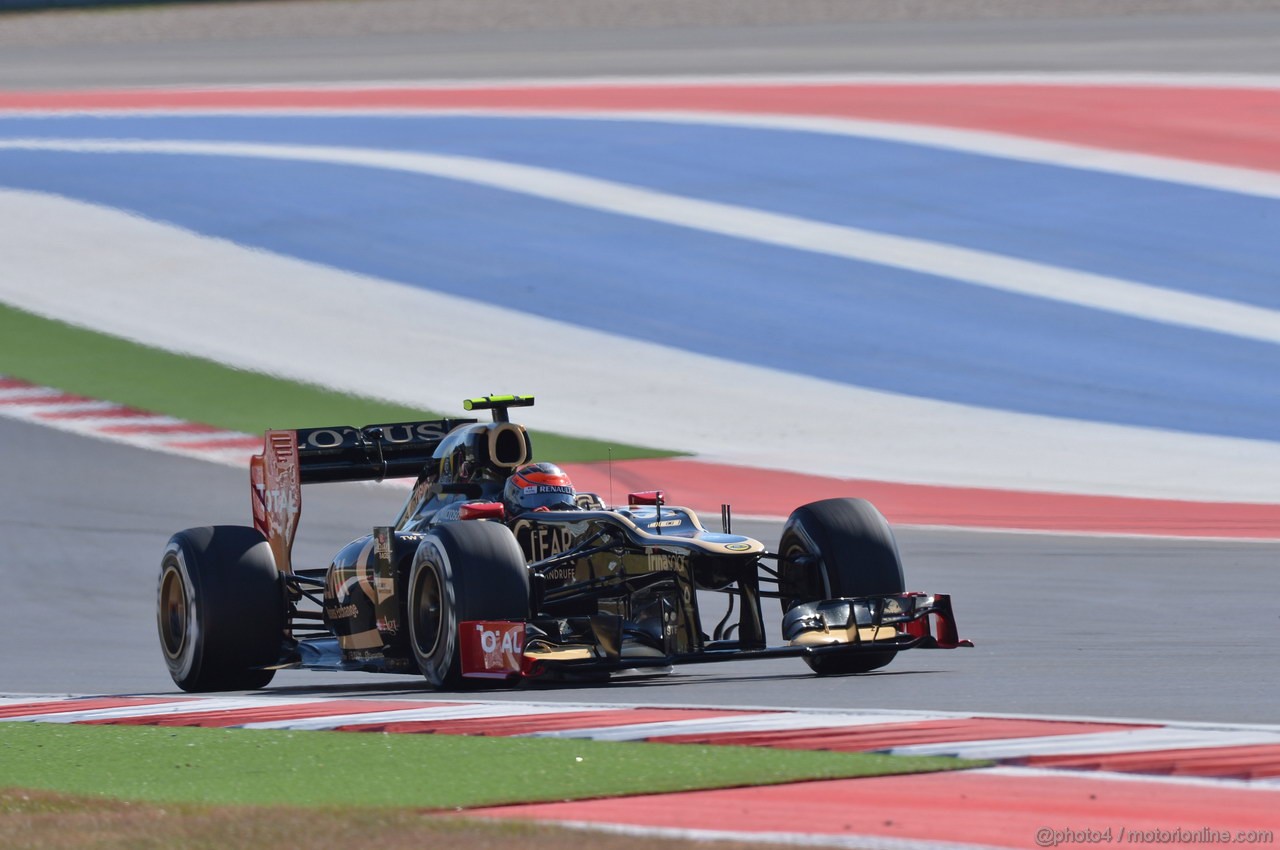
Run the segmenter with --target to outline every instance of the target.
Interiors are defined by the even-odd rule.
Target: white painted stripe
[[[771,713],[719,718],[690,719],[616,726],[529,733],[526,737],[571,738],[588,738],[598,740],[634,740],[675,735],[720,735],[759,732],[779,732],[829,728],[850,728],[869,725],[906,724],[947,718],[940,714],[908,715],[886,712],[870,712],[862,714],[836,713],[807,713],[771,712]]]
[[[592,112],[589,120],[637,121],[741,127],[829,134],[913,144],[999,158],[1162,181],[1267,198],[1280,198],[1280,173],[1081,145],[1041,140],[1011,134],[925,125],[826,117],[676,111]],[[575,117],[574,112],[518,113],[497,113],[501,117]],[[484,116],[483,109],[466,112]]]
[[[448,412],[493,380],[491,339],[471,329],[521,326],[529,339],[556,340],[551,348],[529,347],[503,363],[503,383],[543,397],[521,420],[531,428],[690,451],[712,461],[841,477],[1020,490],[1273,503],[1280,474],[1280,443],[1184,434],[998,411],[877,392],[644,343],[469,300],[416,289],[235,245],[102,207],[45,194],[0,190],[0,252],[12,273],[0,277],[0,302],[156,347],[355,394]],[[335,348],[332,341],[349,335],[353,309],[375,315],[381,346]],[[451,368],[434,371],[424,382],[419,360],[381,353],[422,350],[425,328],[432,346],[451,352]],[[634,374],[635,363],[644,363],[652,376],[697,376],[698,380],[634,381],[624,395],[611,391],[619,374]],[[185,269],[183,299],[172,298],[172,267]],[[120,246],[120,250],[87,254],[77,246],[102,243]],[[565,358],[563,351],[591,352],[591,356]],[[678,416],[656,416],[658,410],[684,411]]]
[[[238,728],[251,729],[267,729],[303,731],[325,731],[352,724],[387,723],[440,720],[439,714],[442,709],[422,708],[387,711],[328,715],[323,717],[259,722],[241,724]]]
[[[1026,296],[1048,299],[1138,318],[1280,344],[1280,311],[1002,256],[996,254],[655,191],[560,171],[478,158],[358,148],[223,142],[35,139],[0,140],[0,150],[33,150],[75,153],[148,154],[252,158],[366,167],[432,176],[528,195],[584,208],[793,249],[891,267]]]
[[[1079,755],[1155,751],[1280,744],[1280,733],[1256,731],[1209,731],[1165,727],[1159,728],[1067,735],[1051,735],[1021,738],[941,743],[896,747],[887,751],[894,755],[942,755],[981,759],[1007,759],[1034,756]]]
[[[1012,766],[1001,766],[973,770],[973,773],[1021,778],[1031,780],[1046,778],[1051,779],[1079,780],[1091,782],[1118,782],[1222,788],[1238,791],[1258,791],[1266,793],[1280,792],[1280,786],[1275,779],[1242,779],[1222,777],[1178,776],[1158,774],[1143,774],[1112,771],[1088,771]]]
[[[748,719],[763,719],[762,716],[750,716],[746,718],[737,717],[723,718],[686,719],[661,722],[650,722],[613,726],[595,727],[529,734],[529,737],[548,737],[572,739],[588,739],[602,741],[632,741],[678,734],[713,734],[720,730],[721,725]],[[778,722],[784,722],[781,718],[777,718]]]
[[[1157,718],[1117,717],[1090,715],[1058,714],[1029,714],[990,712],[972,713],[938,712],[953,718],[977,717],[1016,720],[1031,720],[1082,723],[1117,724],[1148,727],[1157,726],[1200,731],[1262,731],[1280,734],[1280,724],[1214,722],[1210,721],[1180,721]],[[787,708],[792,711],[805,711],[810,709],[794,708]]]
[[[37,405],[43,399],[64,394],[63,391],[46,387],[33,386],[5,389],[0,389],[0,401],[10,404],[16,408]]]
[[[275,699],[255,697],[236,698],[200,698],[178,699],[171,703],[123,706],[112,708],[27,715],[5,718],[6,722],[28,722],[69,723],[93,720],[113,720],[154,716],[167,716],[214,711],[225,711],[268,707],[272,705],[292,705],[308,702],[317,702],[322,700]]]
[[[76,415],[70,419],[80,428],[94,430],[119,425],[133,426],[141,424],[153,424],[167,420],[173,421],[171,417],[151,416],[130,416],[110,415],[114,411],[119,410],[118,405],[97,410],[86,408],[72,411],[56,410],[44,410],[31,416],[33,420],[43,422],[51,418],[74,412]]]
[[[44,703],[73,700],[79,698],[72,695],[63,694],[49,695],[39,695],[26,694],[22,695],[0,695],[0,710],[25,705],[35,705]],[[7,722],[7,719],[0,719],[0,722]]]
[[[107,401],[96,400],[74,401],[57,401],[52,398],[46,399],[35,399],[22,405],[26,412],[33,417],[38,419],[44,415],[52,414],[105,412],[120,409],[120,405]]]
[[[208,456],[215,459],[221,457],[247,457],[252,454],[260,454],[262,450],[262,435],[249,435],[236,432],[225,431],[213,433],[186,433],[151,435],[136,435],[146,440],[149,444],[163,449],[172,449],[174,453],[200,457]],[[223,445],[236,440],[255,440],[255,445],[251,448],[238,445]]]
[[[463,109],[425,110],[366,110],[332,111],[336,115],[353,116],[375,114],[487,117],[518,120],[540,118],[571,120],[630,122],[650,121],[664,123],[739,127],[768,130],[828,134],[912,144],[1005,159],[1161,181],[1266,198],[1280,198],[1280,173],[1076,144],[1048,141],[1005,133],[905,123],[826,117],[696,111],[518,110]],[[295,115],[316,115],[316,111],[296,110]]]
[[[1039,164],[1160,181],[1265,198],[1280,198],[1280,173],[1269,171],[1034,138],[1007,133],[927,125],[833,117],[685,110],[514,109],[465,108],[413,108],[372,106],[354,109],[303,108],[289,109],[174,109],[89,111],[101,117],[225,116],[264,115],[276,117],[464,117],[512,120],[548,119],[582,121],[641,122],[737,127],[776,131],[816,133],[883,140]],[[30,118],[56,117],[64,112],[26,112]]]
[[[211,449],[201,447],[195,448],[177,443],[159,443],[155,444],[138,444],[142,447],[149,449],[157,449],[163,452],[202,460],[246,470],[251,457],[255,454],[259,454],[260,450],[247,449],[241,448]]]
[[[196,442],[210,445],[208,451],[221,451],[217,444],[244,440],[248,439],[262,442],[262,435],[247,435],[239,432],[229,431],[218,431],[216,432],[168,434],[162,435],[164,443],[175,444],[186,442]],[[244,450],[233,447],[227,449],[241,452]],[[261,451],[260,445],[257,451]]]
[[[750,831],[740,830],[721,830],[644,826],[603,822],[538,819],[538,822],[591,832],[705,842],[734,841],[749,845],[772,844],[787,846],[848,848],[852,850],[1009,850],[992,846],[923,839],[911,839],[869,835]],[[497,822],[505,819],[490,819]]]
[[[158,428],[183,425],[195,428],[206,427],[165,415],[140,413],[133,416],[120,416],[83,420],[87,425],[97,428],[106,428],[120,426],[131,428]],[[171,433],[165,436],[173,436]]]
[[[422,721],[438,722],[459,720],[494,719],[519,716],[564,714],[582,711],[582,707],[569,705],[535,705],[511,702],[499,704],[425,707],[399,710],[331,715],[319,718],[259,722],[243,724],[243,728],[258,729],[322,730],[350,724],[383,723]],[[594,710],[619,710],[610,708]]]

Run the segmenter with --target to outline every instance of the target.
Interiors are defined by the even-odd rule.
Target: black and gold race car
[[[158,628],[165,660],[176,684],[186,691],[240,690],[265,686],[280,668],[355,670],[422,675],[438,689],[546,677],[604,677],[625,670],[657,670],[679,664],[799,656],[819,675],[860,673],[883,667],[901,650],[971,645],[958,638],[948,596],[907,592],[893,534],[878,509],[863,499],[830,499],[801,506],[786,520],[777,553],[733,531],[730,506],[722,507],[721,532],[707,531],[691,509],[666,504],[661,490],[630,494],[625,506],[607,507],[597,495],[517,477],[532,460],[531,440],[524,427],[509,420],[509,408],[532,405],[533,397],[501,396],[467,400],[466,411],[492,410],[492,422],[463,419],[265,432],[264,451],[250,460],[253,527],[215,526],[182,530],[170,539],[162,557],[158,588]],[[327,568],[295,567],[291,557],[305,483],[417,478],[400,517],[341,548]],[[765,597],[779,599],[784,613],[779,643],[767,640],[761,606]],[[714,627],[702,622],[699,592],[725,594],[728,610]],[[556,498],[529,511],[511,493],[538,496],[543,491]]]

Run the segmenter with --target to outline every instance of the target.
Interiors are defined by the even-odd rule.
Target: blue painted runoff
[[[0,186],[46,191],[121,209],[257,248],[680,349],[860,386],[999,409],[1191,432],[1280,440],[1280,347],[979,288],[962,283],[589,210],[442,179],[369,168],[213,157],[81,154],[0,151]],[[475,329],[515,359],[530,345],[555,346],[555,340],[531,340],[516,327]],[[424,342],[424,382],[436,361]],[[393,309],[395,305],[353,305],[354,310]],[[431,317],[423,316],[424,335],[429,337]]]
[[[89,117],[0,119],[0,136],[166,138],[351,146],[474,156],[562,170],[667,192],[947,244],[1280,310],[1280,200],[905,144],[818,133],[714,126],[582,119],[360,116],[346,117],[191,116],[187,117]]]

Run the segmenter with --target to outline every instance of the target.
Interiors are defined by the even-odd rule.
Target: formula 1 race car
[[[625,506],[607,508],[596,494],[574,492],[567,481],[530,474],[531,440],[524,427],[509,421],[508,408],[532,405],[533,397],[503,396],[466,400],[466,411],[491,410],[493,422],[449,419],[369,426],[266,431],[263,452],[250,460],[253,527],[215,526],[182,530],[170,539],[163,555],[158,586],[158,630],[172,680],[186,691],[240,690],[264,687],[279,669],[357,670],[422,675],[437,689],[534,678],[603,678],[622,671],[660,671],[677,664],[799,656],[819,675],[861,673],[885,666],[901,649],[961,647],[948,596],[906,592],[896,544],[886,520],[868,501],[833,498],[798,507],[784,525],[778,553],[731,531],[731,508],[722,507],[722,532],[707,531],[691,509],[667,505],[661,490],[630,494]],[[416,482],[399,517],[344,546],[326,568],[294,567],[291,552],[301,510],[301,484],[415,477]],[[699,591],[726,594],[728,611],[708,635],[700,614]],[[780,645],[767,642],[760,601],[779,598],[784,613]]]

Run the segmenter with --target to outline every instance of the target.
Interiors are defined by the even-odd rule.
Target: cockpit
[[[496,501],[501,499],[503,485],[513,470],[528,462],[532,455],[531,439],[524,427],[515,423],[500,421],[487,423],[471,423],[455,427],[440,443],[416,484],[396,524],[397,530],[409,532],[422,530],[436,521],[444,519],[438,512],[447,508],[451,514],[463,503],[477,500]]]

